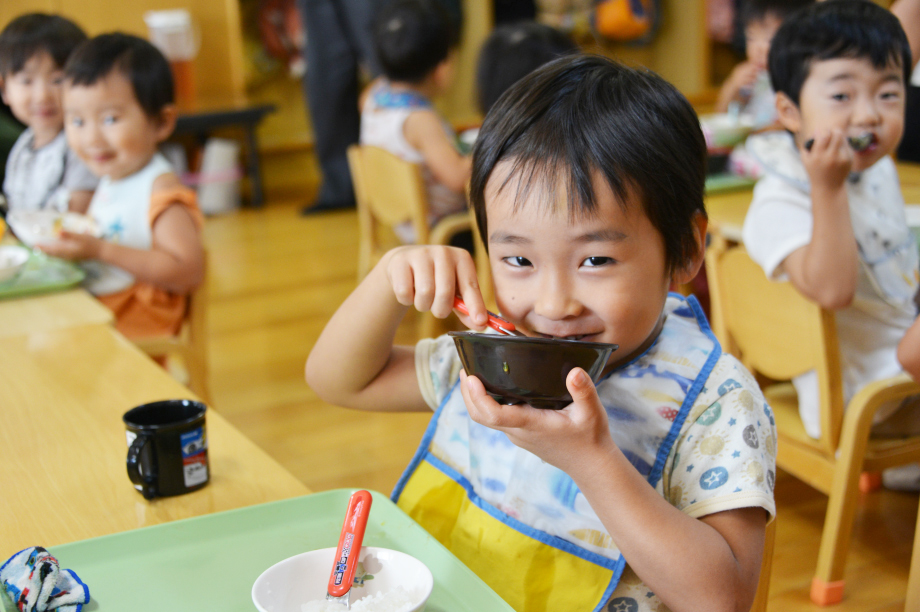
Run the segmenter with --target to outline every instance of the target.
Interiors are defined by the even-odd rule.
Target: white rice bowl
[[[94,219],[88,216],[70,212],[63,213],[51,210],[25,211],[12,210],[7,214],[6,221],[19,240],[30,247],[45,243],[54,242],[63,229],[72,233],[88,234],[99,237],[101,233]]]
[[[355,584],[350,591],[351,611],[372,610],[376,612],[422,612],[433,588],[433,579],[430,571],[423,563],[411,556],[395,550],[373,547],[362,547],[359,559],[360,565],[356,580],[363,576],[363,585]],[[346,606],[325,599],[336,548],[327,548],[303,553],[281,561],[264,571],[255,582],[252,589],[252,598],[258,612],[319,612],[326,609],[344,611]]]

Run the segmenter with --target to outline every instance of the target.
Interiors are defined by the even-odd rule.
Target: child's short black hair
[[[483,114],[487,113],[504,91],[524,76],[546,63],[561,56],[577,53],[579,48],[565,33],[551,26],[532,21],[526,21],[496,28],[484,43],[479,56],[477,71],[477,84],[480,110]]]
[[[117,69],[131,84],[136,98],[147,116],[154,118],[159,116],[164,107],[174,102],[174,83],[169,63],[160,51],[144,38],[117,32],[97,36],[87,41],[75,50],[65,66],[65,75],[71,86],[91,86]]]
[[[664,238],[666,263],[673,272],[685,264],[698,250],[693,220],[697,212],[705,216],[704,193],[706,148],[697,115],[685,97],[664,79],[648,71],[630,68],[600,56],[575,54],[552,61],[517,82],[498,101],[486,117],[474,146],[470,196],[483,242],[488,243],[485,187],[496,166],[504,160],[513,162],[512,174],[523,178],[516,205],[521,207],[527,191],[535,187],[554,192],[556,182],[565,180],[571,216],[597,210],[592,180],[599,172],[623,207],[637,196],[651,222]],[[552,197],[546,198],[548,206],[555,205]]]
[[[394,0],[381,9],[376,18],[373,29],[373,38],[376,54],[384,74],[389,80],[413,83],[418,83],[424,80],[439,64],[445,60],[456,43],[456,32],[451,18],[445,7],[437,0]]]
[[[802,87],[809,74],[812,62],[841,58],[868,59],[878,70],[893,65],[903,68],[905,84],[909,81],[912,64],[909,44],[898,19],[892,13],[868,0],[826,0],[807,7],[785,21],[773,39],[769,53],[768,66],[773,88],[777,92],[783,92],[798,106]]]
[[[742,28],[755,21],[763,20],[769,16],[774,16],[782,22],[791,14],[805,6],[813,4],[816,0],[741,0],[738,10],[738,21]]]
[[[61,16],[41,13],[29,13],[17,17],[6,26],[0,34],[0,78],[20,72],[31,58],[41,52],[47,52],[52,58],[57,68],[62,68],[75,48],[87,39],[85,32],[73,22]]]

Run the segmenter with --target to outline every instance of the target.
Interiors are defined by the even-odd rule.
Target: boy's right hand
[[[752,62],[746,61],[736,66],[731,73],[727,80],[726,87],[731,93],[731,99],[738,99],[742,98],[741,93],[742,89],[752,87],[762,69]]]
[[[469,316],[457,313],[462,323],[473,330],[481,331],[485,329],[488,319],[486,308],[480,291],[475,265],[471,256],[466,250],[449,246],[413,245],[399,247],[388,252],[381,261],[397,301],[404,306],[413,306],[420,312],[429,311],[438,318],[446,318],[453,310],[454,298],[458,293],[467,305]]]
[[[840,189],[844,184],[852,169],[853,157],[851,149],[848,145],[844,133],[837,128],[828,132],[820,132],[804,142],[800,152],[802,161],[809,176],[813,189],[832,191]]]

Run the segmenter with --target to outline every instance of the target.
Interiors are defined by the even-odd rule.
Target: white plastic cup
[[[209,215],[229,212],[238,208],[241,200],[240,187],[241,172],[238,163],[240,147],[235,140],[211,138],[206,142],[202,156],[201,167],[198,178],[198,204],[203,213]]]
[[[163,54],[169,62],[174,78],[176,100],[180,107],[192,107],[196,99],[196,91],[194,60],[200,48],[200,31],[193,21],[190,13],[185,8],[160,11],[149,11],[144,14],[144,19],[149,31],[149,39]]]
[[[194,59],[199,51],[200,43],[200,35],[192,20],[191,14],[185,8],[159,11],[149,11],[144,14],[144,20],[148,28],[150,41],[159,48],[169,61],[182,61]]]

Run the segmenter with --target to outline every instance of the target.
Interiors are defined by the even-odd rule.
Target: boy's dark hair
[[[487,115],[474,145],[470,197],[483,241],[488,244],[485,187],[497,165],[504,160],[513,163],[511,174],[522,178],[514,206],[521,207],[529,189],[541,187],[553,192],[558,181],[565,181],[571,217],[597,211],[592,179],[598,173],[605,179],[622,207],[637,197],[652,224],[664,238],[666,263],[672,272],[686,263],[698,249],[693,223],[695,213],[706,215],[703,200],[705,176],[706,147],[697,116],[687,99],[662,78],[648,71],[630,68],[598,55],[573,55],[554,60],[521,79],[506,92]],[[554,206],[554,199],[549,195],[545,205]]]
[[[484,43],[479,56],[477,71],[477,85],[480,110],[483,114],[487,113],[504,91],[524,76],[546,63],[561,56],[577,53],[579,48],[565,33],[551,26],[531,21],[497,27]]]
[[[445,60],[456,43],[456,31],[449,13],[438,0],[394,0],[381,9],[374,22],[373,37],[375,51],[383,73],[389,80],[413,83],[418,83],[424,80],[441,62]]]
[[[65,75],[71,86],[90,86],[103,79],[116,69],[131,83],[136,98],[147,116],[153,118],[158,117],[165,106],[174,103],[174,87],[172,74],[168,61],[158,49],[144,38],[117,32],[97,36],[80,45],[71,56],[65,67]]]
[[[737,19],[742,29],[752,22],[762,20],[769,16],[774,16],[782,22],[791,14],[807,5],[813,4],[817,0],[740,0]]]
[[[812,62],[841,58],[868,59],[878,70],[894,65],[903,69],[905,83],[909,82],[912,65],[909,43],[898,19],[892,13],[868,0],[826,0],[809,6],[795,13],[793,17],[785,21],[773,39],[769,54],[768,65],[772,86],[776,92],[783,92],[798,106],[802,87],[810,72]]]
[[[41,52],[47,52],[52,58],[57,68],[62,68],[75,48],[87,39],[85,32],[73,22],[61,16],[41,13],[29,13],[17,17],[6,26],[0,34],[0,76],[4,77],[20,72],[31,58]]]

